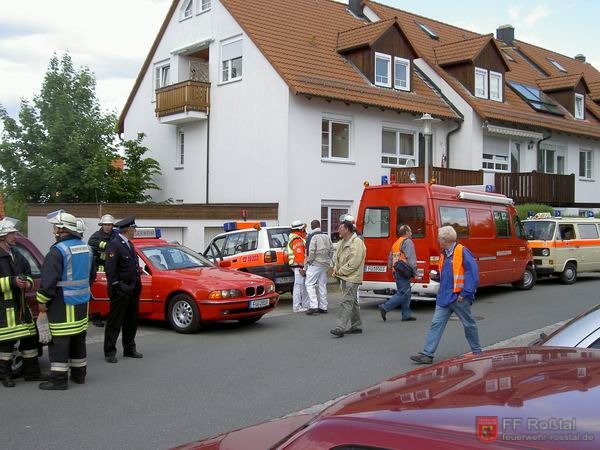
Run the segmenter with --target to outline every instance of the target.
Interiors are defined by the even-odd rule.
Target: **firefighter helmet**
[[[8,217],[4,217],[0,222],[0,237],[6,236],[7,234],[18,231],[18,227],[20,223],[21,222],[17,219],[12,218]]]
[[[291,223],[291,229],[294,230],[303,230],[306,228],[306,224],[298,220],[296,220]]]
[[[68,213],[63,210],[57,210],[47,215],[47,221],[59,228],[63,228],[69,231],[73,232],[78,233],[77,221],[76,217]]]
[[[115,224],[115,220],[113,216],[110,214],[106,214],[101,217],[99,222],[98,225],[101,226],[106,224],[110,224],[114,225]]]

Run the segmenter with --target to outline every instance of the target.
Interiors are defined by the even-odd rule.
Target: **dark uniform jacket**
[[[53,336],[68,336],[78,334],[87,330],[88,314],[88,303],[73,305],[69,305],[64,302],[63,289],[56,284],[63,279],[63,256],[59,249],[52,245],[44,260],[41,271],[41,284],[36,297],[37,301],[46,305],[48,309],[48,321],[50,325],[50,330]],[[89,280],[91,285],[96,277],[96,269],[94,263],[91,267]],[[71,239],[78,239],[74,236],[69,235],[59,239],[59,242]]]
[[[7,252],[0,248],[0,341],[6,341],[15,340],[36,334],[36,329],[33,321],[31,312],[25,301],[24,292],[16,286],[17,276],[21,275],[27,277],[31,283],[33,283],[30,266],[26,258],[17,251]]]
[[[105,266],[106,254],[106,249],[110,241],[115,237],[116,233],[112,232],[108,234],[101,229],[92,234],[88,241],[88,245],[93,249],[95,262],[97,267],[98,271],[104,271]]]
[[[138,258],[132,246],[119,233],[108,245],[106,252],[107,256],[106,261],[106,273],[109,297],[113,298],[122,294],[138,296],[141,292],[141,279],[139,267]]]

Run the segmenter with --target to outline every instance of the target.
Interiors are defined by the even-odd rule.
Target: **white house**
[[[600,73],[580,57],[574,59],[515,40],[512,27],[499,28],[498,36],[482,35],[366,0],[350,0],[350,6],[329,0],[174,0],[136,81],[120,119],[120,130],[127,139],[144,132],[151,156],[161,163],[160,191],[150,192],[156,202],[171,198],[178,203],[278,203],[278,223],[319,218],[328,232],[334,232],[341,213],[356,213],[364,182],[380,184],[383,176],[405,182],[412,171],[422,179],[426,154],[420,117],[427,112],[440,121],[434,122],[429,163],[438,168],[433,174],[438,182],[458,176],[472,184],[485,184],[520,201],[543,201],[579,209],[599,206],[594,195],[600,175]],[[197,249],[217,229],[210,228],[193,239]]]

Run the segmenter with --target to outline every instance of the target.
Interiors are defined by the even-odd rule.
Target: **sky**
[[[21,98],[30,99],[39,92],[48,63],[53,54],[70,53],[76,65],[89,67],[96,74],[98,99],[105,110],[120,112],[170,5],[171,0],[38,0],[18,1],[2,0],[3,5],[0,21],[0,102],[13,118],[17,116]],[[481,33],[494,33],[498,25],[509,24],[515,26],[515,38],[571,56],[581,53],[596,67],[600,69],[600,36],[597,20],[600,15],[600,0],[507,0],[495,2],[476,0],[462,0],[458,2],[443,0],[377,0],[382,3]]]

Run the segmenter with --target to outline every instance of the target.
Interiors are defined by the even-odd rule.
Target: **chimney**
[[[575,55],[574,59],[583,63],[587,62],[586,61],[586,59],[585,55],[581,54],[576,54],[578,55]]]
[[[503,41],[507,45],[512,47],[515,35],[515,28],[511,25],[502,25],[497,28],[496,33],[496,39]]]
[[[350,11],[356,16],[360,18],[364,18],[365,17],[363,13],[363,0],[349,0],[349,4],[348,6]]]

